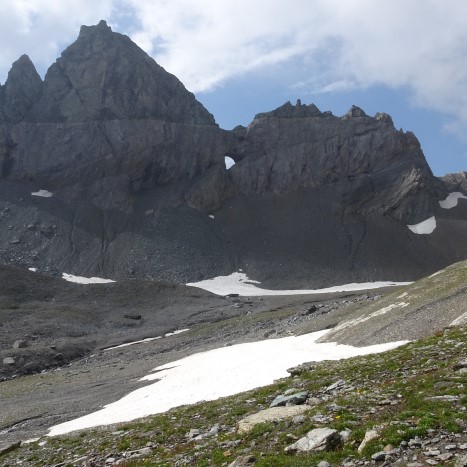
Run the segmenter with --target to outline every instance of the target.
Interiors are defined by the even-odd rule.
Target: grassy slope
[[[435,274],[420,280],[410,285],[387,294],[378,300],[371,303],[357,304],[348,309],[348,313],[344,321],[356,321],[359,325],[351,326],[338,326],[324,337],[323,341],[329,342],[336,341],[353,345],[364,345],[401,340],[412,340],[428,335],[449,325],[455,319],[467,311],[464,306],[467,299],[467,260],[452,265]],[[381,314],[380,310],[390,307],[389,311]]]
[[[298,376],[281,380],[269,386],[227,398],[174,409],[166,413],[112,427],[85,431],[72,435],[48,439],[44,446],[34,443],[22,447],[0,459],[0,465],[15,465],[17,460],[25,465],[75,465],[74,460],[83,456],[99,465],[103,464],[107,456],[119,459],[126,453],[151,445],[151,453],[122,464],[127,466],[146,465],[194,465],[227,465],[239,455],[250,453],[257,457],[257,466],[307,466],[326,458],[333,466],[347,459],[367,458],[389,444],[398,446],[400,442],[414,437],[459,436],[460,443],[467,435],[467,398],[465,394],[467,375],[455,369],[455,365],[467,355],[467,327],[455,327],[386,353],[334,362],[322,362]],[[246,435],[237,434],[235,428],[237,422],[245,416],[267,407],[276,395],[291,387],[309,390],[314,395],[328,394],[329,399],[309,409],[305,423],[297,425],[287,422],[262,424]],[[347,428],[351,430],[350,441],[337,451],[308,455],[292,455],[284,453],[284,448],[313,428],[327,426],[341,430]],[[206,433],[216,422],[222,426],[219,435],[198,441],[188,441],[186,435],[192,427]],[[367,430],[377,425],[384,425],[381,438],[370,443],[361,455],[356,451]],[[345,390],[329,395],[324,389],[339,379],[346,380]],[[460,396],[457,402],[427,401],[426,397],[446,394]],[[311,420],[312,416],[320,413],[329,419],[324,424]]]

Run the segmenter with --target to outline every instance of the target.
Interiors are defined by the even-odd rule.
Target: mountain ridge
[[[228,131],[217,127],[211,114],[175,79],[127,37],[114,32],[102,21],[96,26],[83,26],[77,39],[49,69],[43,82],[26,56],[15,63],[5,84],[0,90],[0,207],[7,229],[0,232],[0,261],[39,269],[56,275],[64,271],[86,276],[158,278],[179,282],[191,282],[244,269],[255,279],[277,288],[283,279],[285,286],[315,288],[331,284],[332,277],[342,283],[373,280],[410,280],[467,257],[464,204],[447,212],[438,206],[452,188],[467,193],[462,177],[435,178],[413,133],[395,129],[391,117],[381,112],[370,118],[356,105],[339,118],[312,105],[286,103],[273,111],[257,114],[249,126]],[[438,227],[430,237],[413,235],[407,228],[435,216]],[[54,197],[41,199],[30,195],[45,189]],[[224,157],[230,157],[237,163],[227,171]],[[19,102],[14,114],[11,102]]]

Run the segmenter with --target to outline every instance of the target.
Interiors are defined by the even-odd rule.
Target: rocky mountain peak
[[[43,83],[32,62],[27,55],[22,55],[12,66],[4,86],[1,87],[1,92],[2,98],[0,101],[0,122],[6,122],[15,123],[21,120],[41,94]]]
[[[23,118],[29,122],[75,122],[132,119],[149,119],[192,124],[215,125],[214,118],[195,98],[176,77],[167,72],[126,36],[112,31],[105,21],[101,21],[97,26],[82,26],[77,40],[66,49],[58,60],[48,70],[43,85],[44,89],[32,108]]]
[[[324,115],[318,108],[315,104],[305,105],[307,104],[302,104],[300,99],[298,99],[295,106],[289,101],[285,103],[281,106],[274,110],[268,112],[260,113],[254,116],[254,120],[270,117],[283,118],[302,118],[318,116],[322,116]]]
[[[342,116],[342,119],[347,120],[345,119],[362,117],[367,117],[366,113],[360,108],[354,105],[352,105],[352,106],[347,113]]]

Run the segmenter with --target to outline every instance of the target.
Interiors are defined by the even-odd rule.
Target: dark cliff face
[[[0,228],[0,261],[57,273],[65,271],[87,276],[163,278],[181,283],[228,273],[240,269],[266,285],[310,288],[333,284],[377,280],[409,280],[467,257],[466,205],[450,210],[441,209],[438,202],[452,190],[466,190],[465,176],[434,178],[414,134],[397,130],[388,114],[378,113],[372,118],[355,106],[339,118],[314,106],[288,103],[270,112],[258,114],[248,128],[240,126],[227,132],[216,125],[212,116],[174,76],[169,74],[127,37],[113,32],[103,21],[96,26],[83,26],[76,42],[69,46],[41,81],[30,60],[24,55],[13,65],[5,85],[0,87],[0,224],[8,228]],[[430,236],[413,234],[407,227],[435,215],[438,227]],[[42,188],[53,192],[53,198],[38,198],[30,194]],[[226,171],[224,156],[231,156],[237,163]]]
[[[11,180],[32,182],[46,186],[53,190],[67,188],[67,195],[72,199],[80,198],[84,193],[102,208],[129,208],[129,195],[158,185],[199,178],[210,167],[223,164],[223,149],[228,133],[219,130],[212,116],[181,83],[176,77],[168,73],[127,37],[114,32],[102,21],[96,26],[82,27],[78,38],[49,69],[43,83],[27,56],[15,63],[2,90],[2,101],[0,107],[0,175]]]
[[[287,103],[272,112],[258,114],[248,128],[234,130],[241,140],[231,156],[239,162],[229,172],[233,183],[239,193],[284,193],[327,186],[333,186],[342,191],[342,203],[350,209],[357,209],[362,213],[376,209],[393,215],[402,220],[422,220],[432,209],[436,198],[445,194],[445,189],[433,175],[424,157],[417,139],[410,131],[406,133],[396,130],[389,115],[380,113],[371,118],[354,105],[343,117],[335,117],[329,112],[320,112],[315,105],[305,106],[299,101],[296,106]]]

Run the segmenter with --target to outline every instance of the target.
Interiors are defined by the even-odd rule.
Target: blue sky
[[[299,98],[305,103],[314,103],[322,110],[329,110],[341,116],[355,103],[371,116],[380,111],[391,114],[397,128],[413,131],[419,139],[430,166],[436,175],[467,169],[467,3],[463,0],[397,0],[382,2],[370,0],[222,0],[64,0],[0,0],[0,40],[3,46],[0,61],[0,82],[4,82],[12,62],[25,52],[30,56],[42,76],[66,46],[76,39],[81,24],[94,24],[104,18],[114,30],[128,35],[168,71],[176,75],[214,115],[221,127],[229,129],[239,124],[247,125],[256,113],[271,110],[289,100],[293,103]]]

